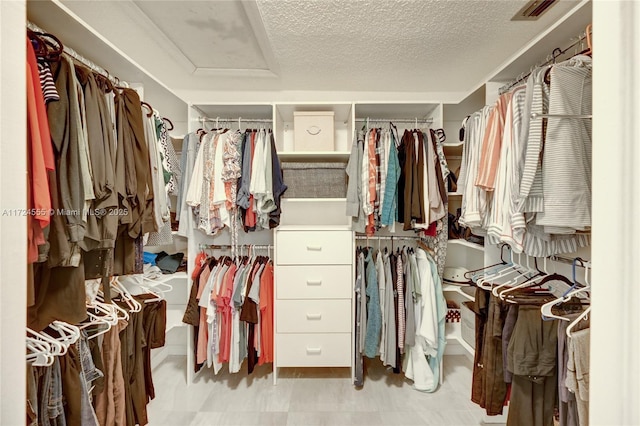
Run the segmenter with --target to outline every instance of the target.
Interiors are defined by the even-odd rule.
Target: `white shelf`
[[[461,286],[450,284],[443,284],[442,291],[445,292],[454,292],[460,294],[467,299],[471,301],[475,300],[474,296],[464,292],[461,288],[468,288],[472,286]]]
[[[278,156],[281,161],[312,161],[316,162],[321,161],[341,161],[339,160],[347,161],[350,155],[350,151],[282,151],[278,152]]]
[[[453,148],[463,147],[464,142],[456,142],[454,143],[443,143],[442,145],[444,149]]]
[[[461,197],[463,194],[462,193],[454,192],[449,192],[447,193],[448,197]]]
[[[462,339],[461,332],[461,323],[445,323],[446,334],[446,338],[447,342],[451,342],[459,345],[466,351],[470,354],[473,355],[475,352],[474,348],[470,346],[467,342]]]
[[[173,309],[169,308],[166,313],[167,317],[166,318],[166,331],[167,333],[173,329],[176,328],[186,327],[187,325],[181,321],[184,315],[184,309]]]
[[[458,245],[471,248],[476,250],[483,251],[484,251],[484,246],[467,241],[463,239],[450,239],[449,241],[448,239],[448,244],[453,245]]]

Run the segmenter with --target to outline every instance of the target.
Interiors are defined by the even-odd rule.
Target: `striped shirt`
[[[402,260],[402,256],[398,255],[396,268],[397,268],[396,290],[398,295],[397,323],[398,335],[398,347],[402,353],[404,352],[405,330],[405,313],[404,290],[404,269]]]
[[[529,119],[531,113],[546,114],[548,109],[548,100],[549,90],[543,79],[547,68],[540,68],[533,71],[527,82],[527,102],[531,98],[526,116],[529,123],[528,128],[523,125],[523,132],[526,132],[526,151],[521,176],[520,192],[518,204],[518,210],[522,212],[538,212],[543,210],[543,197],[541,173],[541,157],[543,142],[543,129],[544,119]]]
[[[45,103],[48,103],[52,101],[59,101],[60,99],[59,95],[56,88],[50,67],[49,63],[43,60],[38,60],[38,67],[40,82],[41,87],[43,92]]]
[[[554,117],[548,119],[543,161],[544,212],[537,215],[536,224],[545,226],[546,233],[565,234],[591,229],[591,200],[592,124],[590,119],[559,118]],[[575,115],[592,114],[592,77],[591,58],[587,56],[578,56],[552,67],[549,106],[549,115]]]

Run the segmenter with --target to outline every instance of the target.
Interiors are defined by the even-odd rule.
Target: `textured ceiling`
[[[333,0],[311,1],[285,0],[257,0],[272,47],[281,67],[281,76],[289,88],[306,89],[310,84],[320,87],[330,87],[335,90],[455,91],[472,86],[550,23],[550,18],[566,8],[572,2],[561,2],[538,22],[511,22],[511,17],[525,4],[523,0],[501,1],[443,0],[407,1],[353,1]]]
[[[543,32],[580,2],[572,0],[561,0],[536,22],[509,21],[526,0],[415,0],[330,0],[178,1],[120,0],[116,1],[28,0],[27,8],[30,19],[37,18],[40,26],[64,38],[64,42],[82,52],[84,39],[69,31],[54,18],[61,8],[157,80],[188,101],[203,93],[269,93],[322,93],[341,92],[446,94],[471,92],[539,34]]]
[[[241,3],[230,1],[193,1],[179,2],[157,1],[135,1],[135,3],[150,19],[184,54],[198,68],[267,69],[268,67]]]

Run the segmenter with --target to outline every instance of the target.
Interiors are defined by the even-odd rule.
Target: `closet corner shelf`
[[[349,151],[282,151],[277,153],[281,161],[299,161],[303,160],[308,161],[327,161],[348,160],[350,153]]]
[[[458,245],[467,247],[481,251],[484,251],[484,246],[467,241],[463,239],[450,239],[449,241],[448,239],[448,244],[453,245]]]
[[[186,327],[186,324],[182,322],[182,320],[184,313],[184,309],[174,309],[168,308],[166,314],[166,332],[168,332],[175,328]]]
[[[459,332],[458,332],[452,331],[454,332],[448,332],[447,335],[447,342],[454,342],[458,344],[463,347],[465,351],[469,352],[472,356],[475,352],[475,349],[474,349],[466,342],[464,340],[459,334]]]
[[[461,197],[463,194],[462,193],[454,192],[449,192],[447,193],[448,197]]]
[[[445,292],[454,292],[459,294],[471,301],[475,300],[474,296],[463,291],[463,287],[457,285],[449,284],[443,284],[442,291]]]

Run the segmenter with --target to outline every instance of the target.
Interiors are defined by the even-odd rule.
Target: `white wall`
[[[20,0],[0,1],[0,116],[2,121],[0,127],[0,330],[0,425],[20,425],[25,423],[25,408],[26,382],[25,378],[26,276],[26,218],[22,216],[7,216],[4,212],[9,209],[26,209],[26,180],[27,176],[26,159],[26,103],[25,0]]]
[[[636,217],[640,209],[640,75],[640,3],[633,1],[610,1],[596,0],[593,5],[594,50],[593,149],[593,237],[592,245],[593,277],[591,332],[591,358],[590,415],[591,425],[640,425],[640,263],[640,225]]]

